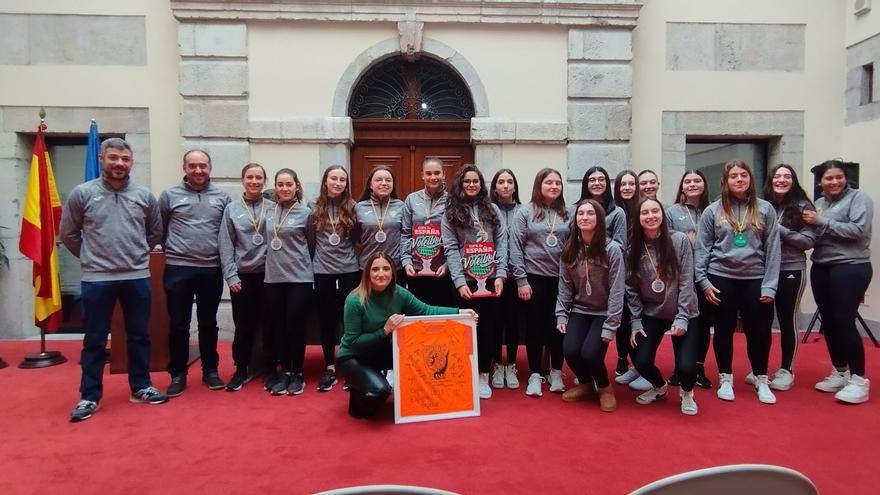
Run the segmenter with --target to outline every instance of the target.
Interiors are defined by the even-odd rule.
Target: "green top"
[[[337,355],[339,361],[358,356],[368,355],[372,353],[378,344],[386,339],[384,328],[385,323],[392,314],[402,314],[408,316],[415,316],[457,314],[459,310],[455,308],[428,305],[422,302],[406,289],[396,285],[392,294],[384,293],[374,293],[362,304],[357,294],[353,292],[347,296],[344,306],[344,332]]]

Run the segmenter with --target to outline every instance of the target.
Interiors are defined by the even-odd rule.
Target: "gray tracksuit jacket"
[[[464,244],[476,242],[479,230],[477,223],[473,222],[471,226],[464,228],[453,227],[444,214],[442,221],[442,236],[444,248],[447,254],[447,264],[453,284],[457,289],[465,285],[467,280],[472,280],[471,276],[466,273],[463,263]],[[503,279],[507,277],[508,255],[508,234],[502,213],[496,205],[491,205],[499,219],[500,226],[496,227],[490,223],[484,223],[483,228],[488,236],[487,241],[494,242],[495,256],[495,277]],[[477,216],[477,206],[472,204],[470,208],[472,218]]]
[[[413,245],[412,234],[413,224],[423,225],[429,218],[433,225],[440,226],[444,215],[448,194],[445,189],[441,189],[436,195],[430,196],[425,189],[411,193],[405,200],[401,224],[400,251],[401,267],[413,266],[413,257],[412,253]],[[446,257],[441,245],[441,251],[432,261],[432,265],[438,267],[446,263]],[[428,215],[430,210],[430,218]]]
[[[314,283],[312,259],[311,253],[314,247],[313,230],[308,227],[311,210],[300,201],[283,203],[276,203],[272,210],[267,213],[266,228],[266,241],[269,248],[266,255],[265,278],[265,283]],[[282,243],[282,247],[278,250],[272,249],[271,242],[276,236]]]
[[[583,260],[579,260],[574,266],[560,265],[558,296],[555,313],[557,318],[557,323],[567,324],[571,312],[583,314],[606,316],[602,331],[601,338],[612,339],[620,326],[625,294],[625,272],[623,252],[619,244],[610,239],[606,246],[609,267],[604,267],[592,261],[589,264],[589,274],[587,275]],[[587,293],[586,286],[589,277],[590,293]]]
[[[268,217],[274,210],[275,203],[261,196],[254,200],[249,200],[242,197],[237,200],[232,200],[226,207],[222,218],[219,236],[219,249],[221,265],[224,278],[230,286],[241,282],[238,273],[261,273],[265,271],[265,262],[269,239],[266,233],[265,224]],[[264,238],[262,244],[256,246],[253,242],[253,237],[257,232]],[[260,227],[259,233],[255,228],[252,218]]]
[[[837,200],[831,201],[823,197],[816,200],[816,207],[819,214],[817,225],[817,237],[811,258],[814,263],[827,264],[854,264],[870,262],[870,244],[872,233],[873,201],[865,192],[847,187]]]
[[[510,231],[510,263],[519,288],[528,284],[527,274],[551,277],[558,277],[562,247],[569,236],[572,211],[568,208],[568,219],[557,215],[556,211],[549,208],[544,208],[544,220],[534,220],[535,205],[529,203],[521,207],[514,216],[513,227]],[[548,246],[546,240],[551,229],[551,224],[558,241],[555,247]]]
[[[400,199],[388,199],[383,202],[366,200],[358,202],[355,207],[355,213],[357,218],[360,241],[358,247],[359,264],[362,269],[366,261],[373,253],[382,250],[389,254],[396,264],[397,269],[403,268],[400,262],[400,247],[402,219],[404,204]],[[385,241],[380,243],[375,240],[375,235],[379,230],[379,219],[384,214],[383,229],[386,235]]]
[[[324,230],[315,232],[315,247],[313,259],[313,268],[315,274],[343,274],[357,272],[360,267],[351,236],[352,232],[344,233],[341,226],[337,226],[336,232],[340,239],[339,244],[335,246],[329,243],[329,236],[334,232],[329,223]],[[312,230],[316,229],[314,215],[315,199],[307,205],[312,212],[309,219],[309,225]],[[335,205],[330,204],[331,211],[336,218],[339,214]]]
[[[164,234],[163,244],[166,256],[166,263],[170,265],[198,267],[220,267],[219,246],[219,232],[224,210],[230,199],[227,193],[219,189],[210,182],[201,190],[195,190],[184,181],[162,192],[159,198],[159,207],[163,222]]]

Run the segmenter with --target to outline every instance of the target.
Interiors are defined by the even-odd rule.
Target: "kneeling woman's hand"
[[[404,315],[398,314],[392,314],[385,323],[384,328],[385,335],[388,335],[392,332],[397,329],[404,319]]]
[[[472,309],[460,309],[459,312],[460,315],[464,315],[472,317],[475,321],[478,321],[479,315]]]

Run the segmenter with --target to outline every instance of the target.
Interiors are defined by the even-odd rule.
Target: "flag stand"
[[[7,367],[7,363],[0,357],[0,369]]]
[[[45,329],[41,327],[41,351],[38,353],[33,353],[27,354],[19,365],[19,368],[28,369],[45,368],[61,364],[67,362],[67,358],[63,356],[60,351],[46,351]]]

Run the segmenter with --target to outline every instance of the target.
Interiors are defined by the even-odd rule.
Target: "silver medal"
[[[281,240],[275,236],[270,243],[270,247],[274,250],[276,250],[276,251],[281,249],[283,244]]]
[[[590,283],[588,279],[585,284],[585,293],[588,297],[589,296],[592,294],[592,288]]]
[[[264,242],[264,236],[259,233],[255,233],[252,237],[252,241],[255,246],[259,246],[263,244]]]
[[[556,235],[554,234],[550,233],[552,234],[548,234],[545,240],[546,245],[550,247],[555,247],[557,246],[559,241]]]
[[[340,236],[336,233],[334,232],[328,235],[328,241],[330,245],[336,246],[340,244],[341,240]]]
[[[662,280],[658,279],[654,279],[652,283],[651,284],[651,289],[656,293],[662,293],[665,289],[665,284]]]
[[[386,241],[387,237],[386,233],[384,231],[380,230],[379,232],[378,230],[374,236],[375,241],[379,243],[383,243]]]

